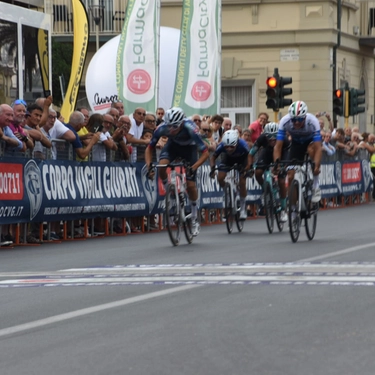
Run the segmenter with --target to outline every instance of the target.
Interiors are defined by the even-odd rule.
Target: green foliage
[[[72,61],[73,49],[73,42],[67,42],[65,43],[59,42],[57,38],[52,38],[52,83],[53,103],[58,106],[61,106],[62,102],[62,95],[60,85],[59,76],[64,76],[65,84],[67,85],[70,77]],[[66,88],[64,86],[64,91]]]

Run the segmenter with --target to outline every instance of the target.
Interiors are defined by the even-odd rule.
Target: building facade
[[[222,51],[221,72],[222,78],[221,101],[221,113],[231,117],[233,123],[240,124],[244,127],[256,119],[259,112],[268,112],[271,119],[275,116],[272,111],[266,108],[266,79],[273,74],[274,68],[278,68],[280,76],[292,77],[293,100],[304,100],[313,114],[320,111],[332,112],[333,89],[343,87],[347,83],[349,87],[366,90],[366,111],[362,114],[349,118],[349,124],[359,126],[361,131],[374,132],[374,92],[375,62],[374,58],[375,36],[375,0],[324,0],[320,1],[306,0],[222,0]],[[89,14],[91,35],[86,67],[96,50],[96,35],[100,46],[122,31],[127,0],[82,0]],[[63,42],[72,42],[72,14],[70,0],[44,0],[44,10],[52,17],[52,36]],[[161,0],[161,25],[180,29],[182,7],[182,0]],[[85,94],[83,78],[80,95],[82,104]],[[338,126],[344,126],[344,118],[338,117]],[[288,108],[282,108],[278,116],[286,114]],[[30,5],[31,0],[22,2]]]

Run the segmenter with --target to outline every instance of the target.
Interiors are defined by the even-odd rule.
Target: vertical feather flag
[[[195,113],[204,114],[212,114],[219,113],[220,104],[221,40],[221,0],[184,0],[181,25],[181,31],[176,79],[173,101],[173,106],[182,107],[187,115],[191,115]]]
[[[77,99],[84,66],[86,58],[89,38],[89,29],[87,12],[84,6],[80,0],[72,0],[73,18],[73,28],[74,32],[73,43],[73,52],[71,73],[68,86],[61,109],[61,113],[67,122],[71,114],[75,109]]]
[[[116,81],[119,98],[123,101],[126,113],[132,113],[138,107],[143,107],[148,111],[154,112],[156,107],[158,80],[160,21],[160,0],[151,1],[139,0],[129,0],[127,5],[125,19],[117,54],[116,69]]]

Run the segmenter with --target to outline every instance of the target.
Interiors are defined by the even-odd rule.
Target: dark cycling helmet
[[[164,118],[166,126],[172,126],[170,127],[176,128],[180,127],[184,121],[185,115],[182,109],[178,107],[172,107],[166,111]]]
[[[268,135],[266,136],[276,136],[276,135],[278,132],[279,125],[278,124],[274,122],[269,122],[271,123],[267,123],[264,128],[264,133]]]
[[[223,135],[222,142],[223,142],[225,147],[229,146],[233,146],[233,147],[237,145],[239,137],[239,134],[237,130],[227,130]]]
[[[307,105],[302,101],[297,101],[293,103],[290,106],[288,111],[291,118],[291,119],[298,118],[305,118],[307,114],[308,110]]]

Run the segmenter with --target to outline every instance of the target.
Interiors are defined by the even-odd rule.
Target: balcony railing
[[[83,3],[87,11],[89,21],[90,33],[95,33],[96,31],[95,17],[100,13],[99,31],[100,35],[116,35],[121,33],[124,21],[127,2],[127,0],[82,0]],[[53,36],[73,34],[73,14],[71,0],[52,0],[53,32]],[[90,9],[94,10],[97,12],[90,11]]]

